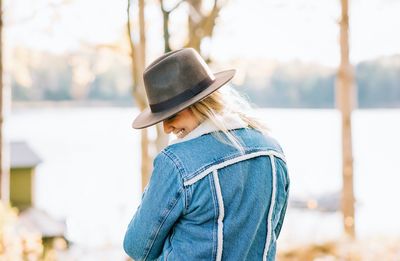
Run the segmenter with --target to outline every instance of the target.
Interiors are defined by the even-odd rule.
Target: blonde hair
[[[265,124],[255,117],[253,116],[254,112],[248,101],[232,88],[225,88],[229,86],[225,86],[198,102],[189,107],[198,121],[202,122],[208,119],[222,132],[215,132],[213,134],[217,139],[226,144],[232,145],[244,153],[243,148],[240,142],[228,129],[223,119],[223,115],[227,113],[230,114],[236,114],[248,127],[259,131],[263,133],[267,133],[268,129]]]

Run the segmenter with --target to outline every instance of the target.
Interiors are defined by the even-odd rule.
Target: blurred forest
[[[15,63],[11,73],[12,98],[14,102],[41,101],[100,101],[120,105],[131,105],[133,101],[130,86],[131,68],[129,57],[106,49],[89,49],[78,52],[59,55],[20,48],[14,50]],[[281,63],[254,60],[250,61],[241,61],[239,68],[245,76],[241,83],[234,83],[247,94],[252,102],[260,107],[322,108],[334,108],[335,93],[334,91],[336,72],[335,68],[324,67],[316,64],[307,64],[296,61],[288,63]],[[356,85],[358,92],[358,108],[391,108],[400,107],[400,54],[359,63],[355,65]],[[236,66],[224,65],[228,67]]]

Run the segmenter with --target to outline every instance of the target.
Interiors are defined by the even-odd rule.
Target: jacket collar
[[[170,145],[179,143],[187,141],[201,136],[212,132],[219,131],[219,128],[213,124],[211,120],[207,119],[185,136],[185,137],[181,138],[177,138],[171,141]],[[226,113],[222,115],[221,114],[222,120],[228,130],[230,130],[242,128],[246,128],[247,124],[239,117],[239,115],[231,113]]]

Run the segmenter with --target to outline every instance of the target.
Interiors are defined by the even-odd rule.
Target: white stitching
[[[213,202],[214,212],[214,217],[217,217],[217,213],[218,205],[216,204],[219,204],[215,202],[215,197],[217,197],[216,194],[215,189],[215,185],[212,184],[215,184],[214,179],[210,176],[209,175],[209,180],[210,190],[212,195],[211,196]],[[214,229],[215,225],[213,228],[213,234],[212,232],[213,238],[213,242],[215,242],[215,236]],[[214,256],[214,254],[217,249],[216,250],[213,244],[213,255],[211,256]],[[217,228],[218,226],[218,222],[216,222],[217,224]],[[218,238],[218,235],[217,236]]]
[[[270,243],[271,243],[272,233],[272,217],[275,203],[276,185],[276,173],[275,158],[272,154],[270,157],[272,170],[272,191],[270,207],[269,209],[267,221],[267,233],[266,240],[263,257],[263,261],[266,261]]]
[[[249,159],[260,156],[275,156],[281,159],[286,162],[285,158],[282,154],[272,150],[267,150],[269,151],[260,151],[248,154],[242,155],[237,157],[212,166],[195,176],[188,180],[184,181],[184,186],[192,185],[193,184],[200,180],[215,170],[217,170],[232,164]]]
[[[214,184],[215,186],[218,203],[219,208],[218,223],[218,230],[217,253],[216,260],[218,261],[222,259],[223,243],[223,228],[224,210],[224,206],[221,189],[219,181],[218,174],[216,168],[213,172]]]

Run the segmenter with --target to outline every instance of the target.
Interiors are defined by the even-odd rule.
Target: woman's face
[[[177,136],[178,138],[182,138],[184,137],[199,125],[199,122],[195,117],[193,113],[190,109],[186,109],[178,113],[163,121],[163,125],[164,131],[166,134],[170,134],[171,132]]]

